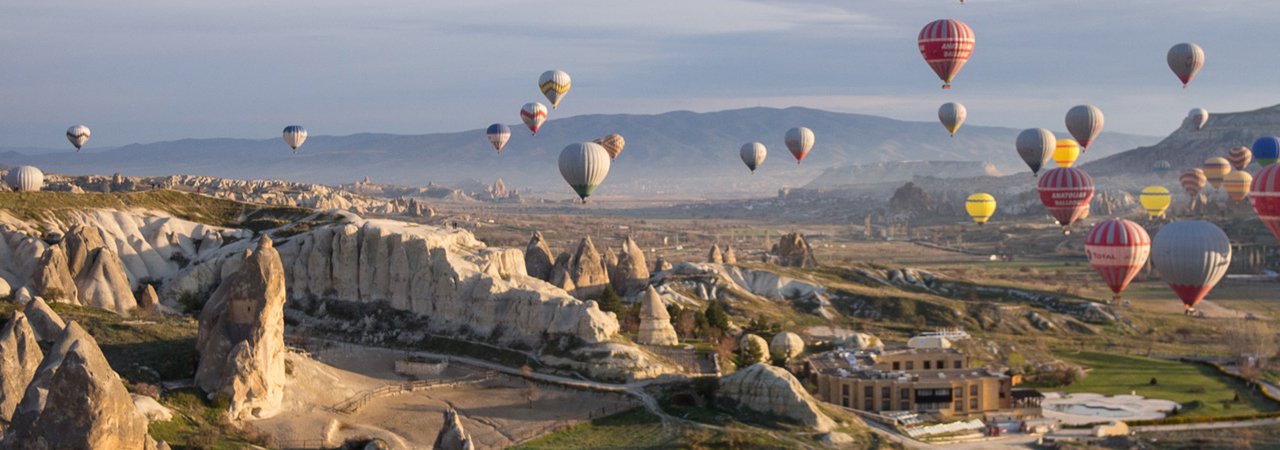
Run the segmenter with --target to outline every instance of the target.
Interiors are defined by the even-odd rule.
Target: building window
[[[842,395],[847,397],[850,393],[849,385],[841,385]]]
[[[907,361],[905,364],[905,370],[909,371],[914,370],[914,362],[912,361]]]
[[[881,411],[886,411],[891,410],[891,401],[887,398],[881,400]]]
[[[955,411],[963,411],[962,407],[963,405],[961,401],[957,400],[952,405],[952,409]]]
[[[900,370],[900,362],[896,361],[895,360],[892,364],[892,369],[893,371],[897,371]]]
[[[902,388],[901,387],[899,396],[901,400],[906,400],[910,399],[910,392],[909,388]],[[909,408],[903,408],[904,410]]]
[[[944,369],[946,368],[945,361],[943,360],[938,360],[936,364],[936,367],[940,370]]]
[[[963,389],[958,387],[953,389],[953,397],[959,398],[963,397]]]
[[[970,401],[970,409],[973,410],[977,410],[978,408],[978,399],[973,397]]]
[[[979,393],[979,386],[975,384],[970,386],[970,396],[977,396]]]
[[[864,398],[865,396],[869,402],[873,396],[873,387],[871,386],[867,386],[865,387],[864,388]]]
[[[867,397],[864,401],[864,410],[869,411],[873,411],[874,409],[874,403],[872,399]]]
[[[958,360],[957,360],[953,362],[953,365],[955,369],[962,369],[962,361]]]
[[[928,360],[924,361],[923,369],[926,370],[930,370],[931,368],[931,361],[926,361]]]
[[[884,399],[888,399],[891,395],[891,388],[889,387],[882,387],[881,390],[881,397]],[[887,409],[889,408],[884,408]]]
[[[901,400],[900,403],[900,407],[899,409],[903,411],[910,411],[911,409],[909,400]]]

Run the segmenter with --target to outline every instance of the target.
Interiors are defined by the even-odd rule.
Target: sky
[[[521,104],[544,99],[536,88],[539,73],[556,67],[573,75],[573,87],[551,118],[588,114],[645,114],[681,110],[708,111],[757,106],[801,106],[922,121],[936,120],[937,105],[956,100],[968,106],[969,124],[1062,129],[1064,111],[1079,103],[1094,103],[1106,113],[1106,130],[1161,136],[1173,131],[1192,107],[1203,107],[1212,112],[1249,110],[1280,103],[1280,53],[1271,30],[1280,2],[1267,0],[969,0],[963,6],[956,0],[651,0],[641,1],[403,0],[220,0],[212,3],[159,0],[7,0],[0,3],[0,147],[63,147],[66,127],[82,122],[94,129],[90,147],[209,137],[270,138],[287,124],[304,124],[314,136],[371,132],[418,134],[482,128],[493,122],[517,123]],[[977,40],[972,58],[947,91],[922,59],[914,42],[921,26],[940,17],[959,19],[973,27]],[[1206,67],[1185,91],[1164,62],[1167,49],[1178,42],[1196,42],[1206,50]]]

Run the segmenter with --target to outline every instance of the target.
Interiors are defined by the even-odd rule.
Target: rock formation
[[[66,325],[57,313],[51,309],[47,303],[40,297],[36,297],[25,306],[23,312],[35,334],[36,339],[39,341],[52,342],[62,335]]]
[[[609,282],[607,271],[602,258],[592,242],[590,236],[582,239],[575,253],[568,263],[568,273],[574,284],[575,289],[572,293],[577,299],[597,299]]]
[[[7,322],[0,331],[0,422],[7,426],[24,394],[27,386],[33,377],[43,357],[34,332],[24,314],[16,311],[13,318]]]
[[[719,264],[724,262],[723,255],[721,250],[718,244],[713,243],[709,251],[707,262],[714,264]]]
[[[12,295],[12,300],[16,303],[20,305],[25,305],[32,301],[34,297],[31,292],[30,289],[24,286],[14,291]]]
[[[769,350],[772,357],[776,360],[789,360],[803,353],[805,346],[803,339],[795,333],[791,332],[782,332],[775,335],[769,346]]]
[[[545,281],[552,281],[552,272],[555,262],[553,258],[552,253],[541,232],[535,231],[525,251],[525,265],[529,276]]]
[[[648,286],[650,274],[643,250],[629,235],[625,241],[617,258],[618,260],[615,272],[611,277],[615,290],[621,295],[625,296],[641,292]]]
[[[112,311],[122,315],[127,315],[138,306],[132,292],[127,274],[119,258],[111,251],[106,248],[98,248],[89,252],[82,268],[75,277],[78,295],[75,303],[85,306],[95,307]]]
[[[736,252],[734,250],[732,246],[726,246],[723,255],[723,262],[726,264],[736,264],[737,262]]]
[[[95,340],[76,323],[71,322],[39,366],[16,411],[2,446],[7,449],[51,450],[56,449],[112,449],[131,450],[154,449],[158,446],[148,435],[146,419],[138,413],[120,377],[111,369]]]
[[[270,239],[264,235],[255,250],[240,266],[239,270],[223,281],[206,304],[201,314],[197,342],[200,358],[195,380],[198,386],[210,395],[226,395],[230,401],[228,416],[234,420],[270,417],[279,411],[285,379],[285,361],[283,309],[286,295],[285,274],[279,255]]]
[[[680,341],[671,323],[669,314],[660,296],[653,287],[649,286],[641,301],[640,322],[636,343],[663,346],[677,345]]]
[[[96,228],[92,229],[83,224],[75,224],[68,229],[61,244],[64,248],[68,258],[70,273],[74,275],[80,273],[88,263],[90,251],[105,247],[105,243]]]
[[[433,448],[437,450],[473,450],[476,448],[474,443],[469,435],[464,429],[457,411],[452,408],[450,408],[444,412],[444,423],[435,440]]]
[[[856,332],[835,341],[834,344],[840,347],[851,350],[874,349],[883,349],[885,344],[877,337],[873,335],[865,333]]]
[[[779,265],[790,267],[812,268],[818,266],[812,249],[803,236],[798,233],[790,233],[782,237],[771,253],[776,258]]]
[[[755,364],[749,367],[737,371],[721,379],[717,397],[732,407],[770,415],[822,432],[830,431],[835,425],[834,421],[823,413],[817,406],[817,401],[808,393],[797,379],[784,369],[764,364]]]
[[[618,254],[613,251],[612,247],[606,247],[605,251],[602,253],[603,263],[606,269],[606,273],[610,281],[610,286],[613,286],[615,291],[621,295],[616,286],[617,274],[617,267],[619,263]]]
[[[140,310],[147,311],[156,311],[159,306],[159,298],[152,284],[146,284],[140,296],[138,296],[137,306]]]
[[[654,268],[652,272],[659,272],[672,269],[672,264],[662,256],[658,256],[655,260]]]
[[[770,353],[768,342],[758,335],[750,334],[746,334],[739,340],[739,349],[740,359],[743,365],[748,365],[768,362]]]
[[[32,285],[35,295],[44,297],[52,301],[75,302],[77,298],[77,292],[76,285],[69,270],[66,254],[61,247],[55,246],[47,247],[39,261],[39,269],[32,278]]]

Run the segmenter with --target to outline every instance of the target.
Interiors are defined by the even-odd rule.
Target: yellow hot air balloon
[[[1056,145],[1052,156],[1059,167],[1071,167],[1075,162],[1079,156],[1080,152],[1080,148],[1077,142],[1071,139],[1060,139],[1056,141]]]
[[[967,212],[975,222],[981,225],[987,222],[994,213],[997,207],[997,203],[995,199],[992,195],[985,193],[977,193],[969,196],[966,201],[965,206]]]
[[[1243,200],[1250,194],[1253,178],[1248,172],[1242,171],[1233,171],[1225,175],[1223,184],[1228,195],[1232,200],[1237,201]]]
[[[1202,167],[1207,179],[1208,183],[1215,188],[1221,188],[1227,174],[1231,172],[1231,165],[1227,159],[1220,157],[1212,157],[1207,159]]]
[[[1171,204],[1172,201],[1170,192],[1166,187],[1154,185],[1143,189],[1140,195],[1139,200],[1151,219],[1153,219],[1164,216],[1165,212]]]

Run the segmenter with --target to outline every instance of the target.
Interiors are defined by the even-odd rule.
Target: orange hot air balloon
[[[1253,157],[1252,152],[1248,147],[1241,146],[1233,148],[1229,152],[1227,158],[1233,170],[1242,171],[1251,163]]]
[[[1221,188],[1226,175],[1231,172],[1231,167],[1229,163],[1225,158],[1219,157],[1211,157],[1206,160],[1202,168],[1209,184],[1216,188]]]
[[[1223,185],[1230,199],[1236,201],[1244,200],[1250,193],[1251,186],[1253,179],[1249,173],[1244,171],[1232,171],[1225,176]]]
[[[1189,197],[1198,197],[1207,182],[1207,178],[1203,170],[1197,168],[1187,170],[1182,173],[1179,180],[1182,187]]]
[[[592,141],[603,146],[610,156],[611,161],[617,158],[617,157],[625,147],[625,139],[620,134],[611,134],[604,137]]]

